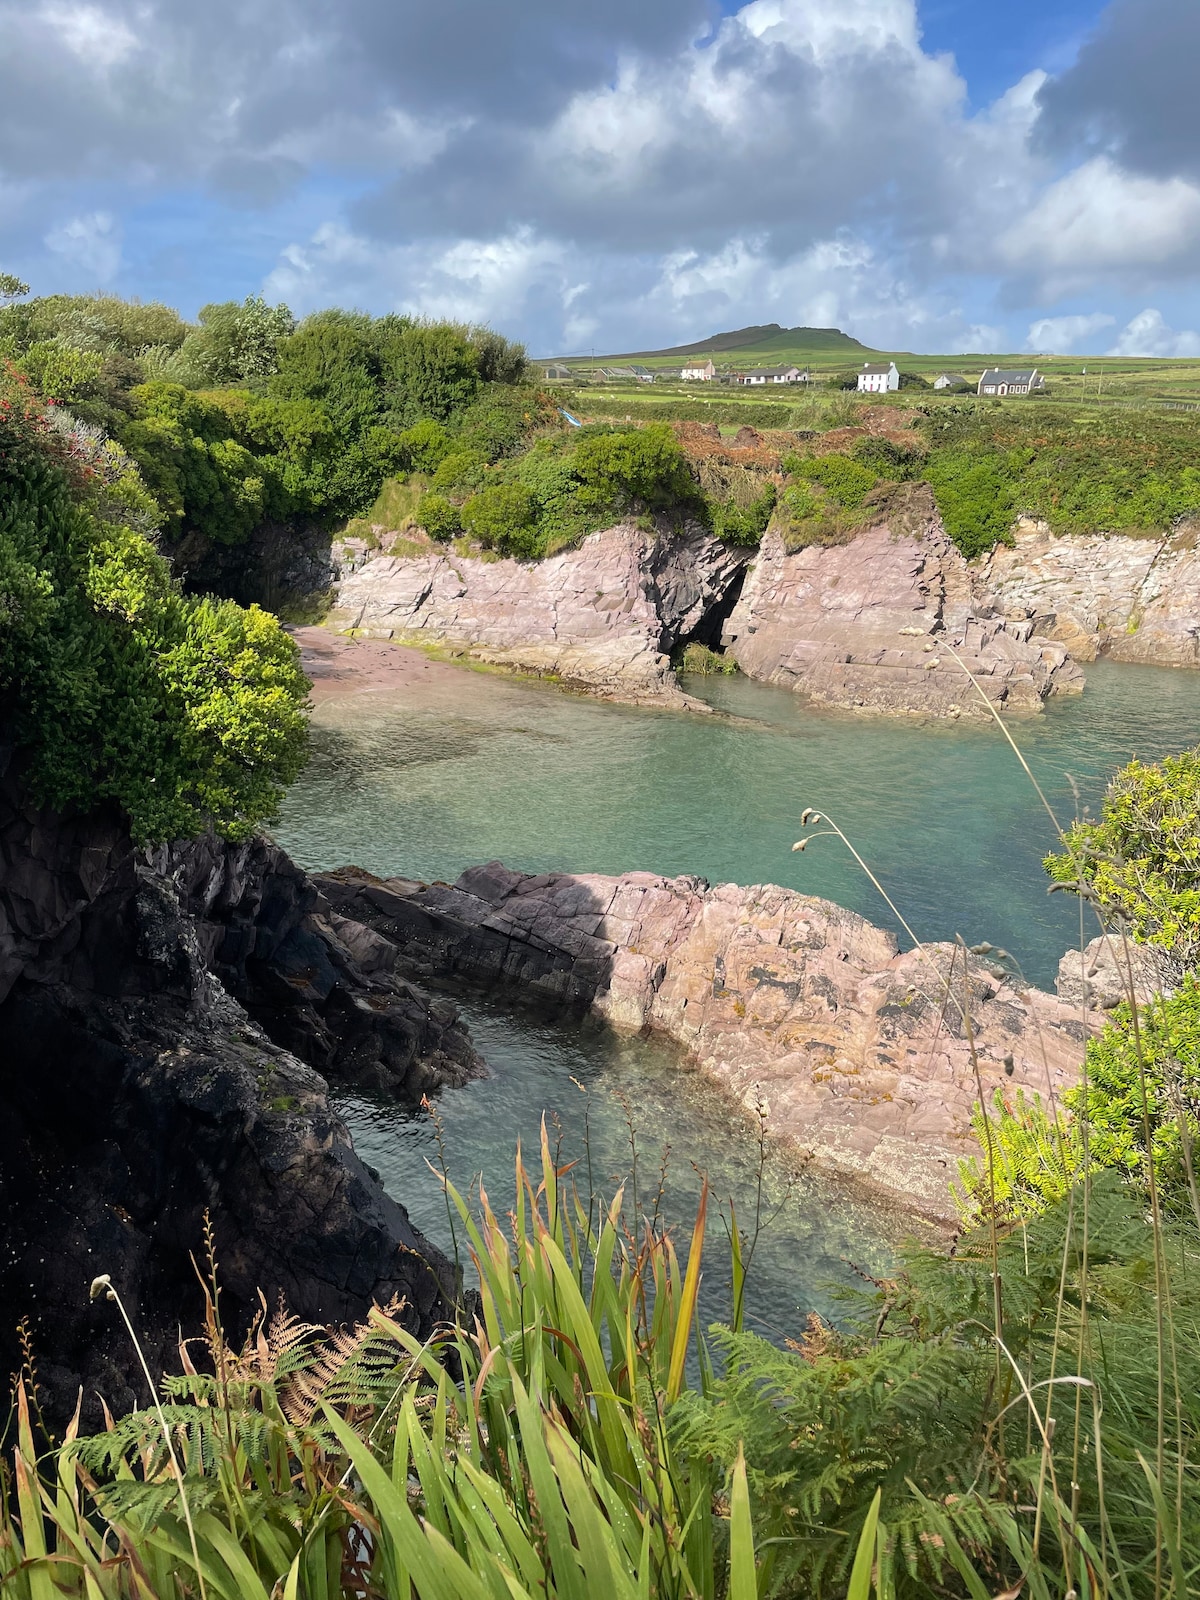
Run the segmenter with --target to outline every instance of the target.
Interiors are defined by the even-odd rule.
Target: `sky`
[[[104,290],[170,302],[191,317],[203,303],[260,294],[301,314],[333,304],[489,323],[543,356],[668,346],[754,323],[840,327],[875,348],[929,352],[1029,352],[1200,357],[1200,121],[1194,111],[1200,0],[604,0],[81,0],[0,0],[0,266],[44,293]]]

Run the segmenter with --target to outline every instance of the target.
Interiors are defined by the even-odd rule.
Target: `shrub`
[[[510,556],[530,558],[539,553],[536,529],[537,503],[534,496],[524,485],[517,483],[502,483],[482,490],[471,497],[462,508],[462,524],[465,532],[485,547]]]
[[[851,450],[853,459],[878,477],[896,481],[906,481],[912,478],[923,461],[925,453],[915,445],[903,444],[885,436],[871,435],[856,441]]]
[[[1177,977],[1200,966],[1200,747],[1151,765],[1135,760],[1116,774],[1107,787],[1098,822],[1079,821],[1064,834],[1062,851],[1046,858],[1045,868],[1056,883],[1088,896],[1108,924],[1125,927],[1136,942],[1161,950]]]
[[[757,497],[746,506],[739,506],[732,498],[712,511],[712,529],[717,537],[735,545],[752,546],[759,544],[769,523],[777,501],[777,490],[774,482],[768,479]]]
[[[448,542],[463,532],[463,525],[459,510],[453,503],[440,494],[427,493],[418,502],[415,511],[415,517],[419,526],[423,527],[430,537],[439,542]]]
[[[137,840],[181,839],[211,824],[228,837],[245,838],[273,814],[283,791],[302,765],[306,732],[304,705],[307,689],[295,646],[270,614],[225,602],[186,598],[140,523],[143,513],[120,458],[106,475],[102,455],[83,459],[71,437],[53,434],[37,410],[8,379],[0,411],[0,685],[15,707],[15,736],[28,751],[29,781],[36,799],[59,806],[114,802],[124,810]]]
[[[877,481],[877,473],[842,454],[832,452],[827,454],[809,457],[789,456],[784,459],[784,467],[793,477],[817,483],[837,506],[848,509],[858,507]]]
[[[104,366],[104,357],[99,353],[82,350],[54,339],[31,344],[20,359],[20,367],[28,376],[39,395],[52,402],[72,404],[92,396],[97,392]]]
[[[398,436],[399,441],[408,458],[407,463],[410,471],[432,474],[453,447],[450,435],[442,424],[432,419],[425,419],[400,432]]]
[[[593,503],[606,500],[620,507],[638,503],[650,509],[662,509],[672,505],[696,501],[697,489],[685,456],[669,426],[658,424],[643,428],[591,434],[582,438],[574,451],[573,468],[584,488],[592,493]]]
[[[432,482],[434,489],[443,491],[457,489],[465,491],[481,489],[485,484],[488,458],[482,451],[471,448],[458,448],[457,445],[442,459],[433,475]]]
[[[382,317],[371,330],[378,355],[383,408],[391,425],[402,429],[426,417],[443,422],[474,399],[479,387],[479,355],[460,328],[444,323],[418,323],[405,318]]]
[[[994,457],[979,458],[960,452],[934,453],[927,465],[925,475],[932,489],[947,532],[968,560],[978,557],[1003,542],[1012,543],[1011,527],[1016,513],[1014,485],[1003,461]]]

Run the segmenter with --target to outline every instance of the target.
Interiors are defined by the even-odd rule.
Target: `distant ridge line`
[[[656,359],[728,352],[760,345],[772,346],[785,342],[806,351],[836,351],[874,353],[870,348],[836,328],[797,327],[786,329],[775,322],[716,334],[698,341],[661,349],[595,355],[595,362],[608,364],[638,359]],[[590,356],[576,354],[570,357],[542,357],[537,360],[553,362],[579,362],[591,360]]]

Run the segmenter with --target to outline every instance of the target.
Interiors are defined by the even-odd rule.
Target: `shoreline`
[[[332,631],[321,625],[294,625],[287,630],[300,648],[302,669],[312,682],[312,700],[316,705],[347,696],[400,689],[458,676],[465,664],[432,659],[423,651],[412,646],[372,639],[358,639]]]

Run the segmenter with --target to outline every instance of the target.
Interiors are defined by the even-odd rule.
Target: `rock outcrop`
[[[318,879],[329,904],[394,940],[414,974],[465,981],[556,1008],[593,1013],[618,1028],[659,1030],[679,1043],[697,1065],[741,1100],[766,1100],[771,1130],[826,1171],[869,1186],[904,1208],[944,1219],[954,1215],[950,1187],[960,1157],[976,1153],[970,1120],[973,1102],[1004,1084],[1052,1094],[1077,1079],[1085,1032],[1078,1008],[1023,985],[947,944],[899,954],[892,936],[830,902],[773,886],[710,888],[698,877],[522,875],[495,863],[466,872],[453,887],[377,879],[351,868]]]
[[[946,645],[952,646],[992,704],[1006,711],[1037,712],[1048,695],[1081,691],[1085,680],[1064,646],[1036,633],[1032,620],[997,617],[989,603],[973,594],[970,568],[945,533],[929,499],[921,524],[894,532],[885,522],[840,545],[808,547],[789,553],[777,531],[765,537],[724,630],[724,643],[746,674],[802,692],[818,702],[853,710],[931,717],[987,717],[991,713]]]
[[[565,684],[606,698],[636,703],[685,703],[671,672],[669,656],[678,644],[711,631],[715,638],[750,553],[723,545],[695,523],[656,534],[624,522],[587,538],[578,548],[536,563],[466,557],[434,545],[423,555],[377,556],[342,578],[330,623],[336,628],[405,643],[438,644],[462,651],[481,662],[559,679]]]
[[[180,1331],[197,1327],[203,1306],[189,1256],[201,1249],[204,1213],[213,1219],[227,1324],[235,1331],[256,1307],[259,1288],[311,1321],[340,1322],[361,1316],[372,1300],[404,1296],[411,1327],[426,1330],[445,1312],[455,1291],[452,1270],[357,1158],[315,1066],[410,1095],[480,1068],[451,1005],[429,1002],[399,973],[380,936],[320,903],[314,886],[271,845],[227,849],[209,840],[151,863],[134,848],[115,814],[57,815],[28,804],[4,754],[0,767],[0,1069],[5,1111],[0,1173],[5,1248],[0,1256],[0,1368],[16,1370],[16,1322],[27,1316],[48,1414],[68,1414],[82,1383],[89,1420],[98,1421],[98,1391],[116,1411],[135,1403],[137,1362],[106,1301],[88,1304],[88,1283],[103,1271],[118,1285],[155,1365],[169,1365]]]
[[[1140,1006],[1156,995],[1173,993],[1182,977],[1179,968],[1166,953],[1152,947],[1123,942],[1118,934],[1105,934],[1093,939],[1082,948],[1066,952],[1059,962],[1056,985],[1058,995],[1078,1010],[1085,1005],[1092,1011],[1109,1012],[1129,999],[1131,986],[1134,998]]]
[[[1135,537],[1124,535],[1055,536],[1044,524],[1024,522],[1018,526],[1013,547],[998,547],[985,562],[977,581],[1007,616],[1030,618],[1038,632],[1063,643],[1078,660],[1091,660],[1101,655],[1118,661],[1176,666],[1200,666],[1200,555],[1195,524],[1183,525],[1167,536]]]

